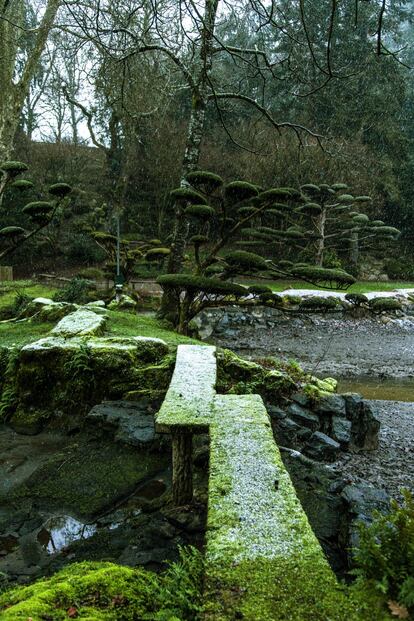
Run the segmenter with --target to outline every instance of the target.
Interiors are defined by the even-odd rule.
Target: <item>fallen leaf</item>
[[[408,619],[409,617],[409,613],[406,607],[402,605],[401,605],[397,602],[391,600],[389,601],[388,602],[388,606],[391,612],[391,614],[399,619]]]
[[[78,612],[76,608],[72,606],[67,611],[67,616],[70,618],[75,618],[78,616]]]

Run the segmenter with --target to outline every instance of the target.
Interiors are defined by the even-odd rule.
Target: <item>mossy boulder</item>
[[[161,574],[139,569],[122,566],[107,562],[89,562],[75,563],[58,572],[50,578],[44,578],[29,586],[21,586],[0,595],[0,617],[6,621],[14,621],[18,619],[41,621],[48,619],[55,621],[65,621],[70,618],[82,619],[86,621],[129,621],[143,619],[165,621],[193,621],[201,607],[201,595],[203,568],[202,556],[194,548],[180,549],[180,559]]]
[[[114,311],[124,311],[135,312],[137,308],[137,302],[131,297],[125,294],[122,294],[119,300],[113,299],[108,306],[108,309]],[[158,257],[159,259],[159,254]]]
[[[121,399],[133,391],[135,396],[163,397],[168,387],[172,372],[171,360],[168,347],[161,339],[141,337],[121,338],[76,337],[67,339],[61,336],[51,336],[26,346],[19,352],[14,376],[8,380],[15,397],[14,410],[10,417],[10,424],[20,433],[37,434],[46,423],[69,427],[80,421],[91,406],[108,399]]]
[[[91,310],[85,308],[81,308],[63,318],[59,322],[51,332],[53,335],[66,338],[82,336],[93,336],[102,335],[104,331],[106,321],[106,317],[95,313]]]
[[[241,358],[229,350],[219,350],[217,353],[217,391],[221,393],[230,394],[259,394],[265,399],[272,401],[278,401],[292,394],[297,388],[297,384],[288,373],[282,370],[274,369],[268,369],[257,363]]]

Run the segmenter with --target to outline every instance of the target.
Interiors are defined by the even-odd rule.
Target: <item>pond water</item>
[[[352,392],[360,393],[365,399],[390,400],[397,401],[414,402],[414,377],[402,378],[389,378],[383,379],[372,377],[359,377],[347,379],[339,379],[337,393]]]
[[[95,524],[85,524],[70,516],[56,516],[49,519],[42,529],[38,534],[38,542],[51,554],[61,550],[74,541],[81,539],[86,539],[92,536],[96,532],[97,528]]]

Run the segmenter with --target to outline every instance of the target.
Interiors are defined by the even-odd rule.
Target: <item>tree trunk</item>
[[[200,156],[201,143],[204,133],[209,88],[209,81],[212,68],[214,33],[218,4],[219,0],[205,0],[204,17],[201,34],[201,43],[199,57],[199,68],[195,76],[192,94],[192,105],[187,134],[186,145],[182,164],[181,177],[181,186],[187,185],[185,178],[188,172],[197,169]],[[180,207],[175,205],[175,219],[170,253],[167,268],[168,273],[179,273],[182,267],[189,230],[189,224]],[[172,297],[165,291],[161,304],[160,315],[165,316],[174,311]]]
[[[209,86],[209,80],[212,66],[214,31],[218,4],[218,0],[206,0],[201,38],[198,73],[195,77],[194,86],[192,94],[192,103],[191,114],[188,127],[185,151],[182,164],[181,179],[181,186],[186,185],[185,176],[197,168],[200,156],[201,143],[204,133]],[[180,210],[176,208],[176,218],[168,266],[168,272],[175,273],[181,269],[188,233],[188,225]]]
[[[316,265],[322,267],[323,263],[325,244],[325,232],[326,220],[327,214],[326,207],[323,207],[320,215],[318,219],[317,227],[318,233],[320,236],[316,243],[316,252],[315,261]]]
[[[359,259],[359,235],[357,230],[352,230],[350,233],[350,262],[354,268],[357,268]]]
[[[172,447],[173,453],[172,457],[173,467],[173,479],[172,483],[173,495],[173,500],[175,505],[180,506],[191,503],[193,496],[192,458],[192,433],[186,433],[174,432],[172,436]]]
[[[29,92],[31,81],[34,75],[46,44],[47,38],[52,27],[60,4],[60,0],[48,0],[44,14],[36,32],[36,37],[27,60],[23,68],[18,83],[14,81],[17,60],[20,48],[20,41],[21,29],[25,27],[24,16],[24,0],[13,0],[15,1],[0,4],[1,15],[0,20],[0,110],[0,162],[9,159],[12,152],[14,139],[20,120],[25,100]]]

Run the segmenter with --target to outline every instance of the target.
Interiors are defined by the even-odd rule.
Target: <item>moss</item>
[[[310,266],[308,267],[296,267],[291,270],[294,275],[314,283],[327,284],[331,287],[336,288],[345,288],[356,282],[356,279],[351,275],[340,269],[332,269]]]
[[[214,217],[216,213],[213,207],[206,205],[200,205],[194,204],[196,205],[191,205],[186,208],[184,212],[187,216],[191,216],[197,218],[201,220],[208,220]]]
[[[228,394],[260,394],[266,399],[279,401],[293,392],[297,387],[296,383],[289,374],[282,370],[272,369],[268,369],[257,363],[249,361],[239,357],[229,350],[219,350],[217,353],[217,387],[218,392]]]
[[[144,337],[126,338],[93,338],[86,339],[76,338],[66,339],[49,337],[23,348],[20,353],[13,385],[17,397],[16,410],[10,420],[15,428],[23,432],[36,433],[46,421],[53,421],[61,425],[73,425],[73,417],[81,419],[91,406],[106,399],[119,399],[133,390],[149,396],[161,397],[168,387],[168,381],[171,374],[171,358],[167,356],[169,348],[163,341]]]
[[[354,305],[359,307],[362,306],[367,306],[369,302],[368,298],[363,294],[359,293],[347,293],[345,296],[345,300]]]
[[[200,608],[202,571],[203,567],[200,553],[191,548],[181,549],[179,561],[171,565],[164,574],[158,575],[145,570],[119,566],[111,563],[96,563],[86,562],[73,564],[48,579],[43,579],[29,586],[19,587],[0,595],[0,606],[1,616],[4,621],[13,621],[21,619],[64,621],[71,616],[86,621],[131,621],[141,619],[165,621],[194,621]]]
[[[21,227],[15,226],[7,226],[9,227],[5,227],[0,230],[0,236],[4,238],[11,238],[11,239],[20,237],[24,235],[25,234],[25,230]]]
[[[241,202],[241,201],[250,199],[258,195],[258,191],[256,186],[247,182],[241,181],[233,181],[225,186],[224,191],[225,197],[228,202],[232,204]]]
[[[357,224],[362,224],[362,225],[370,223],[369,222],[369,217],[365,214],[359,214],[353,217],[353,222]]]
[[[304,184],[301,186],[301,190],[305,192],[307,192],[311,194],[319,194],[321,189],[318,185],[308,183],[310,184]]]
[[[26,179],[19,179],[15,181],[11,184],[12,189],[13,188],[22,191],[30,189],[34,187],[34,184],[30,181]]]
[[[170,249],[165,247],[155,247],[157,248],[152,248],[147,251],[145,256],[146,260],[154,260],[156,261],[164,259],[166,256],[170,254]]]
[[[172,427],[205,428],[211,420],[211,413],[212,401],[215,393],[214,388],[216,380],[216,371],[215,348],[210,346],[178,346],[177,356],[174,374],[165,399],[156,418],[157,427],[158,431],[167,431]]]
[[[306,203],[306,204],[297,208],[297,212],[301,212],[311,216],[317,215],[321,213],[322,209],[320,205],[316,203]]]
[[[206,205],[206,201],[202,195],[198,192],[190,188],[186,187],[181,187],[175,189],[170,192],[170,195],[173,200],[178,201],[183,203],[202,204]]]
[[[376,226],[375,229],[376,234],[386,237],[395,238],[399,236],[400,232],[399,230],[394,227],[386,226]]]
[[[239,285],[231,283],[215,278],[211,278],[186,274],[166,274],[158,277],[157,282],[164,288],[169,288],[176,289],[180,291],[191,291],[195,293],[201,291],[206,293],[215,294],[240,296],[247,293],[247,289]]]
[[[229,253],[224,257],[225,261],[229,264],[232,269],[236,269],[241,273],[264,270],[268,270],[268,264],[264,258],[257,254],[241,250],[239,251],[234,251]]]
[[[28,166],[24,163],[19,161],[5,161],[0,166],[0,170],[7,173],[11,176],[15,176],[19,174],[28,170]]]
[[[306,298],[302,300],[299,306],[299,311],[309,311],[307,310],[325,312],[330,310],[334,310],[338,305],[338,299],[329,297],[311,296],[313,297]]]
[[[209,171],[198,170],[188,173],[186,176],[187,181],[192,185],[196,187],[198,186],[205,187],[208,191],[212,191],[222,186],[223,182],[221,177]]]
[[[293,193],[299,194],[295,189],[292,193],[292,188],[271,188],[259,194],[259,199],[264,202],[274,201],[278,200],[289,199],[293,196]]]
[[[261,401],[257,396],[243,397],[224,397],[217,397],[215,405],[215,421],[211,426],[209,498],[206,569],[205,617],[210,620],[223,621],[240,618],[249,621],[327,621],[347,621],[361,619],[359,605],[348,599],[336,581],[304,513],[274,441],[268,417]]]

